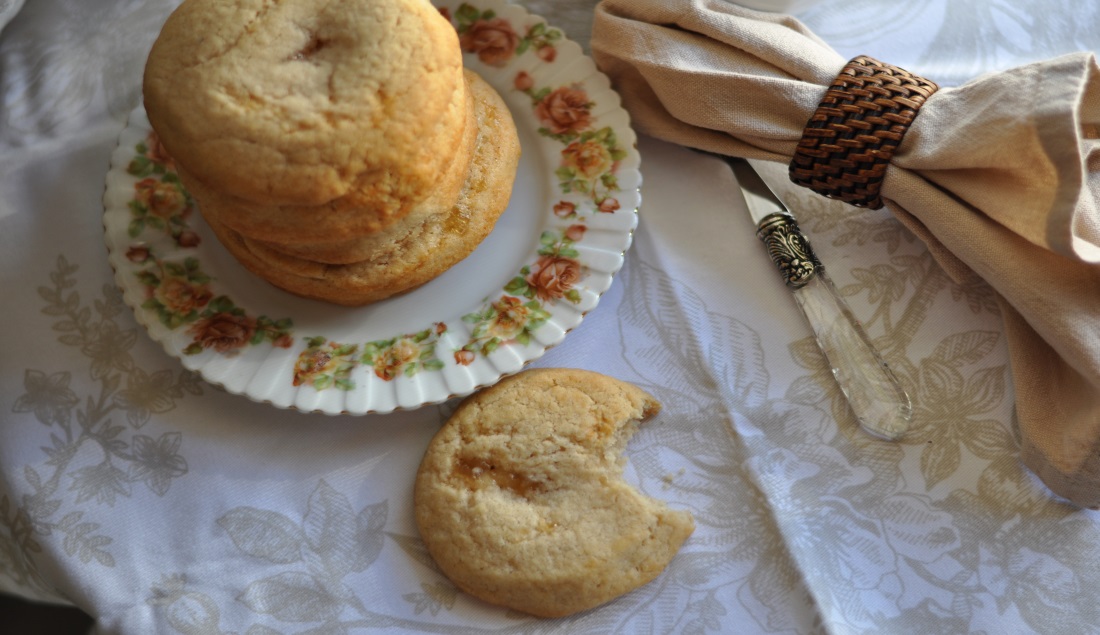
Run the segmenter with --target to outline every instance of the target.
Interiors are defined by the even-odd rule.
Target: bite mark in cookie
[[[430,443],[419,469],[415,489],[416,520],[424,542],[441,569],[459,588],[482,600],[540,616],[558,617],[593,608],[653,580],[665,568],[695,527],[690,515],[643,495],[623,480],[623,450],[641,421],[659,412],[660,404],[651,396],[631,384],[593,372],[567,369],[541,369],[524,371],[466,399]]]

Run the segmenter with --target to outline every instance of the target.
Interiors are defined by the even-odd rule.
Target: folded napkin
[[[1024,462],[1056,493],[1081,506],[1100,508],[1100,264],[1100,69],[1093,54],[1079,53],[984,76],[956,88],[942,88],[925,102],[887,169],[881,191],[886,207],[923,240],[946,271],[960,284],[981,277],[998,293],[1009,349]],[[611,78],[639,130],[665,140],[720,154],[789,163],[807,122],[846,61],[793,17],[750,10],[718,0],[605,0],[596,9],[591,47],[597,63]]]

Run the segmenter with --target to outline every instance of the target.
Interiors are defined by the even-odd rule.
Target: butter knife
[[[891,440],[899,439],[909,428],[912,410],[909,397],[834,285],[789,211],[750,163],[743,160],[726,158],[733,170],[760,238],[803,312],[840,388],[862,428],[873,435]]]

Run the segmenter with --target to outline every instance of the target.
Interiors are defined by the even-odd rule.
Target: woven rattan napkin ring
[[[841,200],[858,207],[877,209],[883,206],[880,191],[885,173],[896,149],[924,103],[938,88],[937,84],[902,69],[865,56],[851,59],[836,78],[805,128],[789,168],[791,181],[827,197]]]

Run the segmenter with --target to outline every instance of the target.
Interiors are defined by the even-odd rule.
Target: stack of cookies
[[[247,0],[186,0],[169,18],[151,52],[144,77],[145,105],[152,127],[177,164],[181,178],[209,225],[229,252],[253,273],[292,293],[345,305],[363,305],[406,291],[431,280],[468,255],[486,237],[508,203],[519,157],[519,142],[511,116],[497,92],[475,73],[464,70],[456,32],[427,0],[336,0],[332,2]]]

